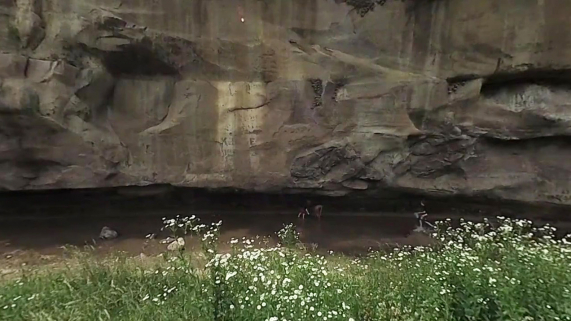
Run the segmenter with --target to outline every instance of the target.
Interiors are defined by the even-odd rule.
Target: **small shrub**
[[[171,231],[171,236],[174,237],[187,235],[191,235],[193,232],[197,235],[207,226],[203,224],[199,224],[200,219],[193,215],[189,217],[181,217],[178,214],[175,218],[171,219],[163,218],[163,226],[161,230],[165,230],[166,229]]]
[[[218,246],[220,234],[220,229],[222,225],[222,221],[211,224],[209,228],[207,228],[202,236],[201,243],[203,252],[207,258],[212,259],[218,252]]]
[[[277,232],[277,235],[280,241],[280,242],[283,246],[290,247],[298,245],[300,243],[300,239],[299,234],[296,230],[294,224],[290,223],[291,224],[284,225],[284,227]]]

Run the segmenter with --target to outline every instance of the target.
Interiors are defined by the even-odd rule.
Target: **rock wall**
[[[0,0],[0,189],[9,190],[84,188],[160,184],[188,187],[223,188],[227,187],[262,192],[306,192],[337,196],[355,194],[382,197],[385,193],[406,192],[433,195],[456,195],[570,205],[571,139],[571,30],[571,2],[554,0],[51,0]]]

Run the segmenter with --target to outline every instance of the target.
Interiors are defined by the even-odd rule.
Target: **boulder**
[[[182,238],[180,237],[178,238],[172,242],[167,246],[167,250],[172,251],[179,251],[184,250],[185,246],[185,240]]]
[[[103,227],[99,235],[99,238],[106,240],[109,240],[114,239],[118,237],[118,232],[106,226],[104,227]]]

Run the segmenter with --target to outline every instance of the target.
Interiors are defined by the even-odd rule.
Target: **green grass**
[[[490,224],[465,222],[456,229],[441,223],[435,236],[440,244],[430,248],[403,248],[390,253],[375,253],[360,259],[338,256],[322,256],[301,251],[292,246],[273,248],[254,248],[249,240],[235,241],[232,253],[221,254],[216,251],[218,225],[202,234],[203,253],[174,253],[146,265],[137,259],[115,258],[101,262],[86,255],[78,259],[80,263],[63,269],[47,271],[25,271],[22,278],[0,282],[0,320],[231,320],[235,321],[280,320],[571,320],[571,247],[566,239],[554,240],[552,227],[532,228],[531,222],[500,219],[500,226],[494,229]],[[279,234],[290,242],[296,239],[289,226]],[[192,230],[198,232],[200,225],[193,225]]]

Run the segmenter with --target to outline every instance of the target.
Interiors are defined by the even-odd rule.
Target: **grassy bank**
[[[455,229],[442,222],[435,236],[440,245],[429,248],[407,248],[388,253],[374,253],[359,259],[333,255],[326,257],[296,249],[297,238],[292,226],[280,231],[283,246],[276,248],[254,248],[249,240],[233,241],[233,253],[217,254],[218,225],[208,227],[196,225],[194,220],[164,221],[173,233],[194,233],[202,239],[203,253],[175,253],[145,264],[133,259],[112,259],[102,262],[85,255],[67,268],[50,271],[24,271],[23,277],[16,280],[5,280],[0,283],[0,320],[234,320],[238,321],[281,320],[571,320],[571,247],[566,240],[554,240],[552,227],[532,228],[531,222],[500,219],[498,226],[465,222]]]

